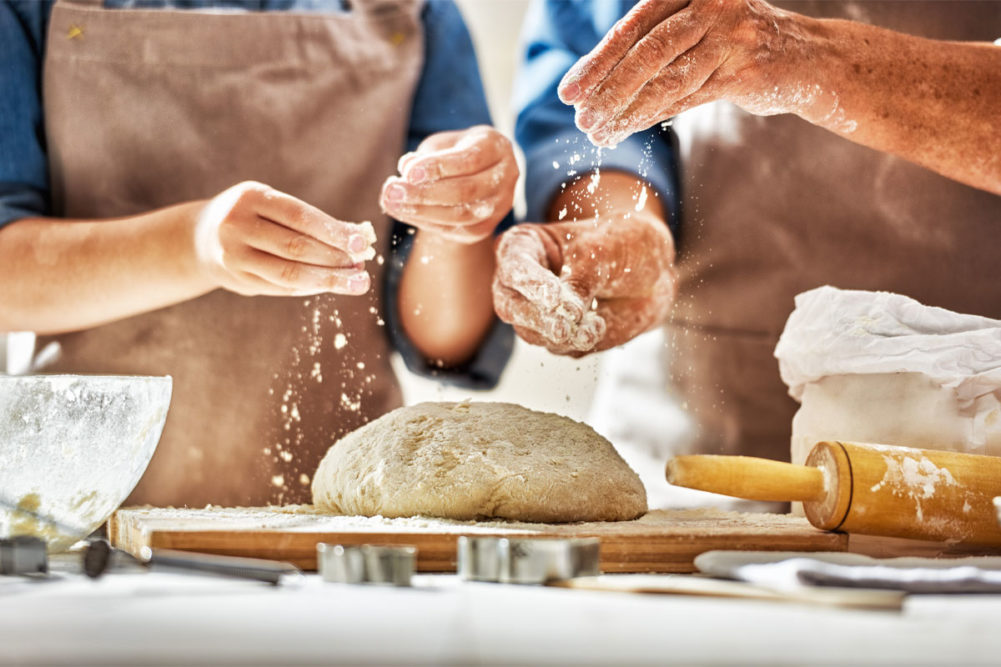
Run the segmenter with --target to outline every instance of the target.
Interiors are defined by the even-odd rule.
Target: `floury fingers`
[[[452,241],[464,244],[472,244],[487,240],[512,207],[519,172],[510,141],[501,133],[489,126],[476,126],[467,130],[443,132],[430,136],[416,150],[403,156],[397,164],[401,175],[389,178],[384,184],[380,202],[385,212],[399,220]]]

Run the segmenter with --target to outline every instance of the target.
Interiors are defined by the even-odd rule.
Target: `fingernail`
[[[353,234],[349,237],[348,244],[348,248],[351,253],[362,253],[369,245],[368,241],[363,235]]]
[[[406,190],[402,186],[393,184],[387,189],[387,197],[390,202],[401,202],[405,200],[406,196]]]
[[[412,184],[419,184],[423,182],[427,179],[427,172],[425,168],[420,166],[416,166],[409,170],[407,176],[407,180]]]
[[[564,102],[571,103],[577,99],[581,92],[579,84],[575,82],[571,82],[560,89],[560,95]]]
[[[368,289],[369,283],[369,278],[367,274],[363,273],[358,275],[352,276],[349,280],[349,287],[355,291],[364,291]]]
[[[578,112],[577,116],[576,123],[581,130],[588,130],[595,125],[597,119],[594,113],[588,110]]]

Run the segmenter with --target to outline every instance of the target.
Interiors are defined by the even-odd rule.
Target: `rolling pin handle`
[[[821,501],[826,495],[823,471],[817,468],[752,457],[705,455],[687,455],[675,457],[667,463],[666,473],[668,482],[673,485],[716,493],[750,500],[787,502],[792,501]]]

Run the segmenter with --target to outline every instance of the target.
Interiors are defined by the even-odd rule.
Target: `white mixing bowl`
[[[89,376],[0,376],[0,537],[29,533],[46,539],[50,551],[64,550],[102,524],[135,487],[149,463],[161,435],[170,402],[172,383],[171,377]]]

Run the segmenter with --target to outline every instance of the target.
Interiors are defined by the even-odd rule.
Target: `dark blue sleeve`
[[[413,103],[406,149],[411,152],[427,137],[435,132],[462,129],[480,124],[490,124],[491,120],[472,42],[460,12],[451,0],[428,0],[423,12],[423,22],[425,33],[425,60]],[[397,221],[394,226],[393,251],[385,282],[386,326],[394,346],[399,351],[409,370],[420,375],[437,378],[448,384],[471,389],[490,389],[496,386],[513,348],[514,335],[511,327],[497,320],[474,358],[460,367],[440,368],[427,360],[404,332],[398,313],[399,283],[412,246],[414,228]],[[514,224],[511,214],[498,226],[498,233]]]
[[[45,34],[53,0],[0,0],[0,227],[20,218],[49,214],[49,188],[41,94],[41,79]]]
[[[544,221],[553,198],[579,175],[598,169],[623,171],[635,174],[645,180],[662,202],[670,217],[669,223],[676,232],[679,203],[678,175],[674,137],[668,125],[664,124],[633,135],[614,149],[598,149],[574,126],[574,108],[562,103],[557,96],[557,87],[562,77],[577,60],[591,50],[634,2],[627,0],[533,0],[526,16],[523,34],[523,60],[515,86],[516,138],[525,155],[527,221]]]

